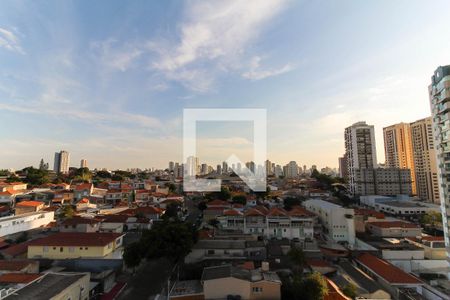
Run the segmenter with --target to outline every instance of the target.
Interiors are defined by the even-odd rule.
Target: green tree
[[[302,290],[304,295],[303,299],[308,300],[323,300],[328,293],[328,286],[325,278],[318,272],[314,272],[307,276],[302,282],[302,286],[303,286]]]
[[[301,205],[301,204],[304,199],[301,197],[289,197],[285,199],[284,199],[283,203],[286,210],[291,210],[292,208],[292,207]]]
[[[135,271],[135,267],[136,267],[140,264],[142,257],[142,253],[141,244],[137,242],[135,242],[125,247],[123,257],[125,263],[127,267],[132,268],[133,268],[133,274]]]
[[[49,170],[44,170],[36,169],[33,167],[28,167],[22,170],[27,175],[24,181],[30,184],[31,185],[42,185],[50,182],[48,171]]]
[[[303,273],[303,269],[306,262],[305,254],[304,253],[302,249],[297,247],[292,247],[289,251],[288,253],[288,257],[293,264],[293,267],[294,273],[301,275]]]
[[[63,218],[72,218],[75,214],[75,212],[72,206],[70,205],[66,205],[62,207],[60,217]]]
[[[199,202],[197,206],[199,210],[204,211],[207,207],[207,205],[205,201],[200,201],[202,202]]]
[[[355,285],[351,283],[348,283],[342,290],[342,292],[347,296],[353,299],[356,297],[357,293],[357,289]]]
[[[167,183],[169,184],[165,184],[167,185],[165,186],[169,188],[169,192],[174,193],[178,190],[177,189],[176,185],[172,183]]]
[[[92,176],[93,176],[91,171],[87,168],[80,168],[76,170],[74,174],[74,179],[79,180],[86,182],[90,182],[92,180]]]
[[[164,221],[162,222],[158,222],[154,224],[151,230],[145,231],[143,233],[140,241],[142,249],[145,249],[144,255],[148,258],[158,258],[165,257],[176,260],[183,258],[190,252],[193,242],[192,224],[188,223],[184,223],[177,221]]]
[[[99,170],[101,171],[97,171],[95,175],[95,177],[106,179],[107,178],[111,178],[111,174],[107,171]]]
[[[16,182],[21,181],[19,177],[15,174],[11,174],[6,180],[7,183]]]
[[[246,199],[247,199],[245,195],[235,195],[237,196],[233,196],[232,201],[234,203],[245,205],[246,205]]]
[[[421,216],[420,221],[421,225],[424,226],[428,225],[429,226],[434,227],[438,224],[441,224],[442,222],[442,215],[440,212],[430,211],[425,214]]]
[[[180,210],[180,204],[176,202],[175,202],[168,204],[164,213],[163,218],[168,219],[172,218],[177,219],[178,219],[178,213]]]

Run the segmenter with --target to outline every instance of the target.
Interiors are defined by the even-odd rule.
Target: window
[[[64,248],[62,247],[60,247],[60,252],[63,252],[64,250]]]
[[[253,287],[252,290],[253,293],[262,293],[263,290],[262,287]]]

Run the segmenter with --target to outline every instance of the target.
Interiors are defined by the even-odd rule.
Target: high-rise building
[[[437,172],[436,153],[433,135],[432,132],[432,118],[428,117],[411,123],[412,149],[413,147],[414,167],[415,179],[417,190],[417,196],[423,200],[439,204],[439,186]]]
[[[222,175],[222,166],[219,164],[218,164],[216,169],[216,173],[220,175],[221,173]]]
[[[355,189],[354,194],[359,195],[384,195],[388,196],[403,195],[410,195],[412,192],[412,183],[410,171],[409,169],[393,168],[368,168],[364,169],[356,169],[354,178],[355,182]]]
[[[341,156],[339,159],[339,176],[342,178],[347,180],[348,178],[347,160],[345,153],[342,158]]]
[[[175,167],[175,163],[172,161],[170,161],[169,164],[169,169],[168,167],[169,172],[173,172]]]
[[[185,175],[190,176],[195,176],[198,174],[199,170],[199,160],[198,158],[193,156],[189,156],[187,159],[184,171]]]
[[[450,263],[450,241],[449,237],[450,207],[450,65],[438,67],[431,79],[431,83],[429,87],[429,96],[432,115],[433,129],[434,136],[437,155],[438,176],[441,204],[443,227],[448,258]]]
[[[69,168],[70,158],[69,152],[63,150],[59,152],[55,152],[54,163],[54,171],[57,173],[67,174],[69,172]]]
[[[228,172],[228,166],[227,162],[224,161],[222,164],[222,172],[225,174],[229,173]]]
[[[201,172],[199,172],[203,175],[209,174],[208,173],[208,165],[204,163],[202,164],[201,165]]]
[[[374,126],[370,125],[363,121],[364,122],[358,122],[350,126],[345,129],[345,153],[347,160],[348,184],[349,190],[352,194],[356,194],[356,171],[360,169],[372,169],[377,167],[377,163]]]
[[[80,164],[80,168],[87,168],[88,167],[87,162],[87,160],[85,159],[81,159]]]
[[[386,168],[392,168],[409,169],[411,174],[412,182],[412,193],[416,194],[413,151],[412,144],[410,123],[399,123],[383,128],[384,144],[386,164]]]
[[[266,160],[265,165],[266,172],[266,176],[268,176],[273,175],[273,171],[272,166],[273,165],[270,160]]]
[[[285,173],[284,171],[286,177],[289,178],[293,178],[298,176],[299,174],[299,169],[298,165],[295,161],[291,161],[286,165],[285,169]]]

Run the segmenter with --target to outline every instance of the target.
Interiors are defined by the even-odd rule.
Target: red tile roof
[[[0,270],[5,271],[20,271],[25,268],[29,265],[35,263],[34,261],[28,260],[0,260]]]
[[[208,207],[213,206],[225,206],[229,207],[230,205],[230,203],[226,201],[220,200],[215,199],[217,200],[213,200],[207,203],[207,204]]]
[[[286,217],[288,216],[287,212],[284,209],[276,207],[272,207],[269,211],[267,215],[267,216],[271,216]]]
[[[403,271],[402,270],[386,261],[368,253],[364,253],[357,258],[356,259],[359,263],[363,265],[391,284],[422,284],[422,281],[415,277]]]
[[[30,243],[30,246],[105,246],[112,242],[116,239],[123,235],[119,233],[88,233],[69,232],[65,233],[58,233],[42,238],[34,240]]]
[[[442,236],[422,236],[421,240],[424,241],[430,241],[428,242],[437,241],[444,241],[444,237]]]
[[[42,205],[45,203],[38,201],[23,201],[18,203],[17,202],[16,207],[37,207]]]
[[[385,218],[384,213],[376,211],[372,209],[368,209],[356,208],[354,210],[355,215],[359,215],[368,216],[374,217],[378,219],[383,219]]]
[[[381,221],[379,222],[368,222],[367,224],[369,225],[378,227],[383,228],[418,228],[421,226],[414,224],[401,221],[387,221],[385,222]]]
[[[244,214],[239,211],[235,209],[226,209],[228,210],[224,210],[223,215],[228,216],[241,216]]]
[[[29,283],[41,277],[43,275],[41,274],[33,274],[13,273],[6,273],[1,275],[0,276],[0,283]]]
[[[26,253],[27,251],[28,245],[33,241],[27,241],[25,242],[13,245],[5,249],[1,250],[1,252],[5,255],[11,256],[12,257],[16,257]]]
[[[296,206],[289,211],[288,210],[288,214],[289,216],[302,217],[314,217],[315,215],[315,214],[309,211],[302,207]]]
[[[93,187],[91,183],[83,183],[85,184],[80,184],[73,187],[75,191],[89,190]]]
[[[62,222],[62,225],[70,225],[87,224],[94,224],[99,223],[99,220],[98,220],[91,218],[85,218],[77,216],[73,216],[75,217],[69,218],[67,219]]]

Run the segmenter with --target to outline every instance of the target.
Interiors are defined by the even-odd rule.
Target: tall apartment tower
[[[347,163],[348,183],[349,189],[352,194],[356,194],[357,170],[362,169],[369,169],[377,167],[377,163],[374,126],[362,121],[363,122],[358,122],[350,126],[345,129],[345,146]]]
[[[383,128],[384,143],[386,162],[386,167],[389,168],[409,169],[411,173],[412,185],[412,193],[415,194],[417,193],[416,189],[414,167],[414,162],[410,123],[400,123]]]
[[[87,164],[87,160],[85,159],[81,159],[80,164],[80,168],[87,168],[88,167]]]
[[[411,123],[410,125],[411,129],[412,145],[413,150],[415,181],[417,189],[417,196],[423,200],[434,203],[439,204],[439,187],[437,171],[436,153],[432,130],[432,118],[428,117]]]
[[[54,163],[54,171],[57,173],[67,174],[69,171],[69,167],[70,157],[69,152],[63,150],[59,152],[55,152]]]
[[[431,79],[431,83],[429,87],[429,94],[431,110],[432,114],[433,130],[434,137],[437,155],[438,172],[438,176],[441,204],[443,227],[445,239],[445,243],[447,250],[448,261],[450,262],[450,241],[449,237],[450,205],[450,65],[438,67]]]
[[[339,175],[341,178],[348,179],[347,159],[346,154],[343,155],[343,156],[344,157],[339,157]]]

